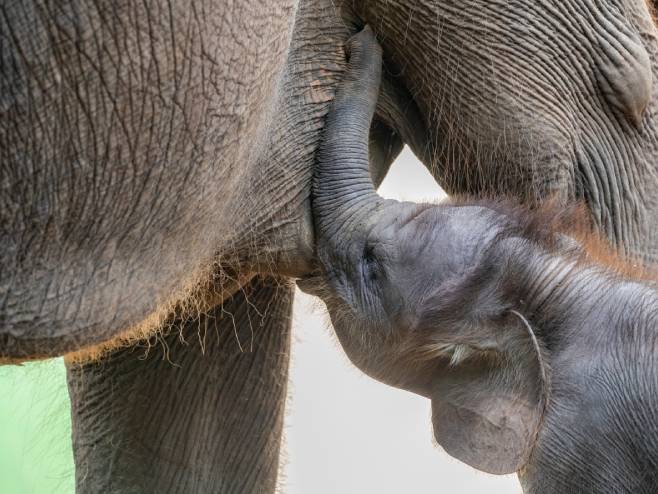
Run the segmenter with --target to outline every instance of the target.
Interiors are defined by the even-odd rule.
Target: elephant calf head
[[[533,211],[496,202],[451,202],[437,205],[404,203],[379,198],[369,177],[367,135],[378,92],[381,51],[368,27],[351,41],[350,67],[328,119],[315,173],[313,201],[321,274],[300,282],[302,288],[320,296],[326,303],[338,337],[351,361],[375,379],[431,398],[435,439],[448,453],[480,470],[498,474],[518,472],[526,492],[654,492],[658,481],[658,319],[658,293],[653,284],[630,273],[596,261],[594,243],[565,230],[577,215],[548,209]]]

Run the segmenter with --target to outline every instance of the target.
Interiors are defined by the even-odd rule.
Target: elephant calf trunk
[[[368,145],[369,133],[378,97],[381,74],[381,50],[370,28],[366,27],[363,31],[353,37],[349,43],[349,66],[326,121],[323,141],[319,150],[313,181],[313,205],[317,235],[322,239],[333,239],[338,230],[376,208],[381,201],[374,188],[369,167]]]

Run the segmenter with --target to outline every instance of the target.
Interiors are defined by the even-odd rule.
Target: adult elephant
[[[80,492],[270,492],[275,487],[285,394],[291,294],[289,279],[312,268],[313,242],[308,198],[312,163],[323,119],[344,66],[343,40],[367,21],[382,40],[391,77],[385,85],[378,120],[373,129],[372,169],[380,178],[401,146],[400,135],[420,155],[446,189],[453,193],[512,194],[533,202],[554,195],[560,200],[585,199],[595,222],[621,249],[653,261],[656,257],[656,101],[653,97],[657,63],[656,30],[643,0],[550,0],[483,2],[467,0],[375,0],[334,4],[328,0],[165,2],[72,2],[61,4],[15,1],[0,5],[0,187],[0,264],[0,355],[10,361],[69,354],[69,386],[72,397],[77,485]],[[147,337],[162,343],[163,352],[124,346]],[[102,360],[80,364],[74,360],[103,354]]]

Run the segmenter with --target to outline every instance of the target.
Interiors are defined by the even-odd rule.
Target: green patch
[[[70,404],[67,392],[65,367],[62,358],[31,363],[20,366],[0,366],[0,492],[8,494],[69,494],[74,492],[74,470],[71,440]]]

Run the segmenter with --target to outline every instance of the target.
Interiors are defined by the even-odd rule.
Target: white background
[[[350,364],[334,336],[323,303],[298,291],[294,311],[291,375],[282,469],[281,492],[291,494],[388,494],[461,493],[512,494],[521,492],[516,476],[499,477],[483,474],[451,458],[434,444],[430,420],[430,404],[428,400],[378,383],[366,377]],[[436,203],[444,194],[431,176],[406,147],[391,169],[379,192],[385,197],[417,201],[428,200]]]

